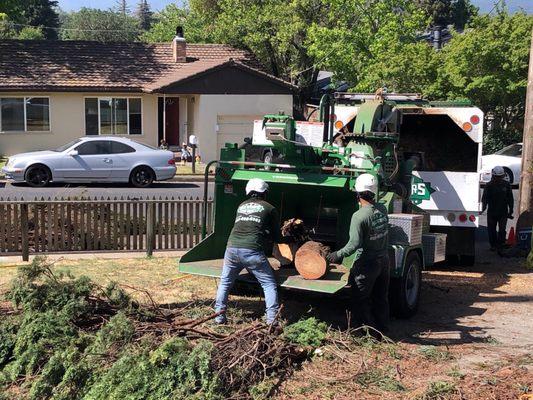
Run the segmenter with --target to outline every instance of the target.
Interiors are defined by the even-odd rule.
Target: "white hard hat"
[[[249,180],[246,186],[246,194],[248,195],[252,192],[262,193],[266,192],[269,188],[268,184],[263,180],[258,178],[254,178]]]
[[[500,177],[505,175],[505,172],[502,166],[495,166],[492,170],[492,175]]]
[[[378,187],[378,183],[376,178],[373,174],[365,173],[358,176],[355,183],[355,190],[360,193],[368,191],[377,196]]]

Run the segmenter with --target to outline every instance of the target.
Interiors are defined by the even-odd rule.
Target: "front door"
[[[180,146],[179,127],[179,97],[173,97],[171,98],[166,98],[165,105],[165,140],[169,146]]]
[[[92,140],[85,142],[73,149],[79,153],[76,155],[70,155],[66,154],[62,162],[63,170],[63,175],[66,180],[107,180],[111,175],[113,167],[113,155],[111,151],[111,142],[104,140]]]

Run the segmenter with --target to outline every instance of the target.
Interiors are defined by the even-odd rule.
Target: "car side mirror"
[[[70,156],[75,157],[73,156],[78,156],[79,154],[80,153],[76,150],[72,150],[67,153]]]

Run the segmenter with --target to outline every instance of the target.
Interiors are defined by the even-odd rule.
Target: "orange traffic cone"
[[[513,227],[511,227],[507,241],[507,243],[506,244],[512,247],[516,245],[516,241],[515,228]]]

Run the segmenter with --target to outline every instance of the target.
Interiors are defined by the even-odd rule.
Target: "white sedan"
[[[116,137],[97,136],[77,139],[54,150],[24,153],[11,156],[2,171],[7,179],[17,182],[25,182],[34,187],[44,187],[50,182],[129,182],[136,187],[143,188],[150,186],[154,180],[167,180],[172,178],[176,171],[174,156],[172,152],[155,148],[126,138]]]
[[[519,184],[521,172],[522,148],[522,143],[515,143],[500,150],[493,154],[482,156],[481,183],[486,183],[490,181],[492,168],[499,165],[503,167],[506,174],[506,179],[513,185]]]

